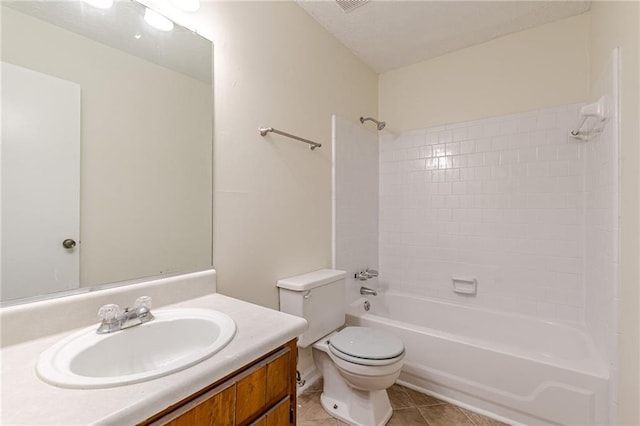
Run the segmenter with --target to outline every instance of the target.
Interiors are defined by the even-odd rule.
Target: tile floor
[[[505,426],[505,424],[434,398],[399,385],[394,385],[388,391],[389,396],[394,413],[386,426]],[[299,426],[335,426],[346,425],[325,412],[320,403],[320,397],[322,385],[320,380],[298,397],[298,408],[297,417]]]

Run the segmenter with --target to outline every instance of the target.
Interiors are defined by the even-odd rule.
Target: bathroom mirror
[[[28,1],[2,2],[1,25],[2,94],[1,189],[1,268],[0,294],[4,305],[84,291],[100,286],[157,275],[191,271],[212,266],[212,42],[151,12],[135,1],[89,0],[85,1]]]

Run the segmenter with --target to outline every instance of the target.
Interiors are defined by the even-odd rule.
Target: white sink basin
[[[235,322],[227,315],[220,312],[206,309],[153,310],[155,319],[144,324],[108,334],[96,334],[97,325],[84,329],[65,338],[42,353],[39,359],[36,370],[39,377],[46,382],[60,387],[89,389],[112,387],[140,382],[160,377],[184,369],[202,361],[224,348],[235,335],[236,327]]]

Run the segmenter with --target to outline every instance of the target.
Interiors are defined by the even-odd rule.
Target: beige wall
[[[389,131],[401,131],[481,118],[527,111],[559,105],[585,101],[589,93],[589,62],[588,53],[589,13],[580,15],[506,36],[429,60],[381,74],[379,78],[379,117],[387,122]]]
[[[2,7],[2,60],[77,83],[81,88],[81,220],[80,283],[87,286],[209,266],[211,262],[211,198],[212,192],[211,87],[207,84],[10,9]]]
[[[377,108],[377,75],[325,30],[293,1],[277,2],[208,1],[203,3],[197,14],[190,15],[176,10],[166,2],[155,0],[142,1],[160,10],[178,22],[197,31],[214,42],[214,85],[215,89],[214,124],[214,266],[218,273],[218,289],[221,293],[277,309],[279,305],[276,283],[278,279],[331,266],[331,115],[335,113],[354,122],[362,115],[375,115]],[[256,130],[261,126],[270,126],[322,143],[322,147],[311,152],[306,144],[272,134],[262,138]]]
[[[211,36],[215,46],[215,125],[214,170],[214,266],[218,272],[218,288],[221,293],[277,309],[279,305],[276,281],[281,278],[331,266],[331,113],[356,121],[360,115],[374,114],[377,109],[377,75],[356,58],[293,2],[204,2],[198,17],[200,32]],[[322,143],[322,148],[310,151],[307,145],[276,135],[258,136],[257,128],[264,124]]]
[[[355,121],[362,115],[374,115],[377,110],[377,75],[359,60],[293,2],[253,2],[224,1],[204,2],[196,16],[164,9],[168,15],[214,41],[214,211],[213,216],[214,266],[218,273],[218,289],[220,293],[277,309],[279,305],[276,283],[278,279],[331,266],[331,114]],[[276,135],[258,136],[258,126],[271,126],[322,143],[322,147],[311,152],[307,145]],[[299,370],[305,372],[313,366],[309,349],[300,352]],[[146,2],[160,8],[169,6],[150,0]]]
[[[590,23],[591,27],[590,45],[591,75],[596,76],[602,72],[614,47],[621,46],[621,215],[621,273],[619,327],[619,383],[618,392],[619,408],[618,413],[620,424],[631,425],[640,425],[640,298],[639,286],[640,280],[640,176],[639,169],[640,151],[638,146],[640,142],[640,69],[639,65],[640,47],[640,5],[637,1],[629,2],[610,2],[592,2]]]

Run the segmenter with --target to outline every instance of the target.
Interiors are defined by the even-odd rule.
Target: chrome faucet
[[[363,271],[362,271],[355,275],[355,278],[361,281],[365,281],[369,278],[367,274]]]
[[[154,319],[154,317],[150,310],[151,306],[151,297],[147,296],[141,296],[134,302],[134,308],[125,308],[122,312],[118,304],[108,304],[103,306],[99,309],[98,314],[102,320],[101,324],[97,330],[97,334],[105,334],[121,330],[143,324]]]
[[[378,277],[378,271],[373,269],[366,268],[365,270],[355,274],[354,278],[355,278],[361,281],[365,281],[369,279]]]
[[[379,274],[377,270],[367,268],[364,272],[364,273],[367,277],[368,278],[373,278],[378,277]]]
[[[362,286],[360,289],[360,294],[363,295],[368,295],[377,296],[377,291],[374,290],[370,288]]]

